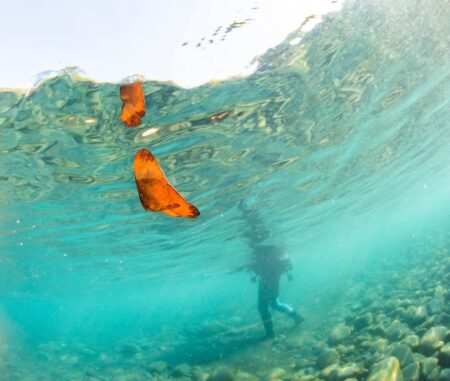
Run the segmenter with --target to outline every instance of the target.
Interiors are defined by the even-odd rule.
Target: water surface
[[[223,364],[238,369],[237,378],[266,376],[272,367],[283,367],[290,375],[319,374],[316,357],[331,344],[327,338],[333,326],[346,322],[355,332],[344,344],[357,350],[341,353],[340,366],[357,363],[356,377],[363,380],[375,362],[390,354],[388,347],[369,350],[365,341],[384,339],[391,345],[410,335],[422,336],[429,327],[448,326],[449,307],[427,307],[430,323],[419,327],[407,313],[436,299],[448,301],[450,153],[450,78],[449,11],[445,1],[402,1],[381,3],[348,2],[341,13],[331,15],[310,33],[293,32],[283,43],[263,56],[256,74],[186,90],[167,83],[144,82],[147,115],[138,129],[126,129],[120,121],[119,84],[94,83],[71,72],[45,81],[25,95],[6,91],[0,92],[1,210],[0,302],[2,309],[0,366],[6,380],[98,380],[147,379],[156,373],[148,364],[162,359],[170,365],[160,378],[185,377],[172,369],[183,362],[209,373]],[[270,348],[259,342],[262,333],[256,309],[256,287],[245,274],[229,275],[226,271],[246,261],[257,229],[270,231],[264,242],[283,244],[294,262],[294,281],[282,283],[282,297],[297,306],[307,320],[299,331],[292,331],[284,317],[275,317],[279,340]],[[132,168],[133,155],[143,146],[155,154],[171,183],[203,213],[197,220],[176,219],[143,210],[137,197]],[[400,338],[369,330],[358,333],[356,318],[369,312],[375,315],[374,323],[388,329],[398,319],[403,326]],[[211,121],[210,116],[226,111],[230,114],[220,121]],[[304,39],[296,46],[288,43],[300,35]],[[158,132],[143,136],[151,128]]]

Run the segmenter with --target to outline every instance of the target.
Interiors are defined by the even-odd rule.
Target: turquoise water
[[[450,371],[449,297],[450,271],[450,46],[449,7],[445,1],[349,2],[308,34],[292,33],[284,42],[261,57],[256,74],[188,90],[157,81],[143,83],[148,113],[139,129],[125,129],[120,120],[119,84],[94,83],[80,78],[72,71],[45,81],[26,94],[0,91],[0,146],[2,170],[0,177],[0,380],[134,380],[167,379],[225,381],[348,379],[362,380],[377,372],[377,363],[393,368],[391,356],[398,358],[404,379],[445,380]],[[294,264],[293,281],[281,281],[281,298],[297,307],[306,321],[294,330],[289,319],[274,313],[276,340],[265,342],[256,306],[257,287],[246,273],[229,275],[228,271],[246,262],[259,232],[268,232],[264,242],[284,245]],[[142,210],[135,188],[132,163],[135,152],[144,147],[154,152],[171,183],[202,212],[197,220],[176,219]],[[229,117],[211,122],[210,116],[229,110]],[[294,47],[287,42],[301,34],[303,41]],[[332,350],[330,364],[321,360]],[[149,128],[158,128],[157,132],[143,137]]]

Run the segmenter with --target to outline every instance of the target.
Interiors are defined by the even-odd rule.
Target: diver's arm
[[[247,273],[254,272],[252,273],[257,273],[256,269],[255,268],[256,264],[254,263],[249,263],[251,264],[247,264],[239,266],[234,269],[229,271],[229,274],[232,274],[243,271],[245,270]]]

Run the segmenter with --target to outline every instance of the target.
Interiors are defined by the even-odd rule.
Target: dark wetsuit
[[[259,247],[254,256],[254,262],[248,268],[259,276],[258,303],[258,308],[267,336],[274,337],[273,326],[269,306],[276,310],[282,312],[288,315],[297,322],[301,319],[291,306],[280,302],[279,297],[279,283],[282,274],[292,269],[291,261],[276,246]]]

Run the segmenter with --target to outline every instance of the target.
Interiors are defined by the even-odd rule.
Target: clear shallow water
[[[147,379],[154,374],[149,364],[160,359],[172,366],[185,362],[207,373],[224,364],[244,372],[264,378],[273,366],[287,369],[289,377],[320,372],[315,362],[321,351],[336,344],[327,342],[330,329],[345,321],[355,332],[344,344],[357,350],[341,355],[340,366],[353,363],[370,372],[371,365],[390,352],[388,347],[370,351],[363,341],[385,339],[391,344],[435,326],[448,326],[449,309],[428,307],[433,299],[448,300],[450,153],[450,91],[448,7],[442,2],[348,4],[342,12],[329,18],[294,47],[288,43],[297,33],[261,58],[260,70],[250,77],[185,90],[157,82],[144,83],[148,114],[139,128],[127,129],[120,123],[119,85],[91,83],[70,74],[47,80],[24,96],[0,92],[1,208],[1,365],[5,379]],[[292,331],[282,316],[275,319],[279,340],[272,348],[258,342],[262,333],[256,309],[256,286],[244,275],[228,275],[227,270],[245,262],[250,253],[249,240],[259,228],[272,232],[267,241],[284,244],[294,263],[294,281],[281,283],[283,298],[297,306],[307,320],[300,331]],[[143,147],[153,150],[173,185],[203,213],[197,220],[182,220],[143,211],[138,200],[132,169],[133,154]],[[375,314],[373,325],[383,325],[384,332],[358,331],[356,319],[366,313]],[[407,310],[425,305],[432,323],[414,325]],[[400,338],[386,333],[396,319],[406,326]],[[229,117],[213,123],[208,117],[229,110]],[[162,373],[161,378],[178,377],[172,368]],[[246,214],[238,206],[243,199],[250,208]],[[143,138],[144,131],[158,127],[158,132]],[[364,379],[368,372],[360,370],[355,377]],[[375,306],[385,300],[384,310]],[[302,359],[310,363],[292,365]]]

